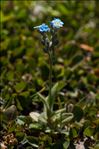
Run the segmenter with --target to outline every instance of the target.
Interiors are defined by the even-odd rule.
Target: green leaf
[[[74,118],[74,120],[79,122],[82,118],[83,116],[83,111],[79,106],[75,106],[73,110]]]
[[[26,98],[29,96],[29,91],[25,91],[21,93],[20,92],[20,96],[22,96]]]
[[[71,141],[65,141],[63,144],[63,149],[68,149],[70,142]]]
[[[71,128],[70,130],[70,134],[69,134],[71,139],[72,139],[78,136],[77,132],[75,128]]]
[[[17,130],[16,132],[16,136],[20,142],[21,141],[22,141],[25,135],[25,133],[23,132],[21,132]]]
[[[16,123],[20,125],[24,125],[26,123],[20,119],[19,120],[18,118]]]
[[[21,92],[25,89],[26,85],[26,83],[22,81],[21,82],[16,84],[15,87],[16,92]]]
[[[65,123],[69,121],[73,118],[73,114],[71,113],[67,113],[61,112],[59,113],[54,113],[52,117],[52,120],[55,121],[60,121],[61,123]]]
[[[32,119],[34,122],[38,122],[39,125],[39,123],[42,124],[47,124],[47,117],[45,112],[44,112],[40,114],[36,112],[30,112],[30,114],[29,114]]]
[[[13,71],[9,71],[7,74],[7,78],[10,82],[11,81],[14,79],[14,72]]]
[[[52,110],[53,108],[55,97],[60,90],[65,86],[65,82],[61,81],[59,82],[58,82],[52,87],[51,92],[51,99],[49,94],[47,98],[46,96],[46,99],[48,103],[49,106],[50,104]]]
[[[41,125],[38,123],[34,123],[33,125],[33,123],[29,125],[29,129],[41,130]]]
[[[1,17],[0,21],[1,23],[5,22],[10,21],[14,18],[14,15],[12,13],[8,15],[4,15],[2,11],[0,11],[0,15]]]
[[[61,113],[66,112],[66,108],[63,108],[55,111],[55,115]]]
[[[19,100],[20,99],[16,99],[17,108],[22,111],[23,109]]]
[[[57,82],[52,88],[51,93],[52,97],[55,97],[58,92],[65,86],[65,82],[61,81],[59,82]]]
[[[22,115],[21,115],[17,117],[16,123],[20,125],[24,125],[25,123],[25,119],[26,117]]]
[[[27,136],[26,139],[27,139],[29,144],[34,147],[38,148],[38,142],[36,138],[32,136]]]
[[[47,124],[47,114],[48,113],[44,112],[40,114],[39,118],[39,122],[41,122],[43,124]]]
[[[89,127],[87,127],[84,131],[84,135],[90,137],[93,135],[93,129]]]
[[[32,119],[34,120],[32,121],[38,122],[40,114],[36,112],[30,112],[30,114],[29,114]]]
[[[73,119],[73,114],[72,114],[66,118],[63,119],[61,123],[64,125],[69,122]]]
[[[38,92],[37,95],[41,98],[39,99],[43,102],[44,106],[44,112],[48,112],[47,111],[49,108],[49,106],[47,102],[47,99],[42,95]]]

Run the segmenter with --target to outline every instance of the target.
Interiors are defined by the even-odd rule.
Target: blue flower
[[[47,26],[49,25],[47,25],[43,23],[43,24],[40,25],[33,28],[36,28],[42,33],[50,31],[50,28]]]
[[[57,29],[64,26],[62,25],[64,24],[60,19],[56,18],[53,18],[55,19],[51,21],[51,25],[53,28],[57,28]]]

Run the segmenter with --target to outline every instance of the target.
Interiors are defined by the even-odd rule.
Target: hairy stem
[[[53,64],[52,59],[52,51],[49,51],[48,55],[49,53],[49,67],[50,65],[49,74],[49,107],[51,111],[52,109],[52,102],[53,104],[52,99],[53,101],[51,93],[52,85],[52,68]]]

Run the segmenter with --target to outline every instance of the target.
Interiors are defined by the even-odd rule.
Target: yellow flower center
[[[55,22],[55,25],[60,25],[60,22]]]

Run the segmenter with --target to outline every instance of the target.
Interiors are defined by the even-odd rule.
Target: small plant
[[[55,96],[65,85],[66,84],[62,81],[58,82],[53,85],[52,80],[52,75],[53,65],[55,62],[55,48],[58,44],[58,37],[57,35],[58,31],[63,25],[64,24],[60,19],[56,18],[50,22],[50,27],[49,29],[48,25],[44,24],[34,27],[34,28],[38,30],[41,35],[42,39],[41,40],[42,45],[43,43],[44,49],[42,50],[48,54],[49,58],[49,64],[50,68],[49,73],[49,93],[47,97],[45,97],[38,92],[37,95],[43,103],[44,106],[43,111],[42,113],[32,112],[30,114],[31,118],[32,116],[33,121],[40,124],[40,126],[44,126],[46,132],[62,132],[63,129],[68,122],[73,118],[73,114],[72,113],[68,113],[66,112],[66,108],[64,108],[54,111],[53,106],[54,106]],[[49,35],[50,33],[50,37]]]

